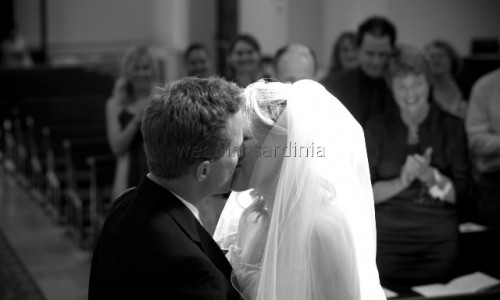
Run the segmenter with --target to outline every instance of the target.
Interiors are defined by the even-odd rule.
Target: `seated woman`
[[[377,261],[383,285],[399,284],[414,285],[442,281],[452,275],[453,267],[457,254],[458,227],[455,206],[467,193],[469,167],[465,132],[463,122],[459,119],[443,111],[436,105],[429,102],[430,94],[430,72],[428,63],[423,52],[410,46],[402,46],[396,53],[389,65],[386,76],[399,110],[368,121],[365,131],[376,212],[378,245],[377,250]]]
[[[435,40],[426,46],[425,50],[430,60],[431,71],[433,83],[432,94],[433,99],[441,108],[447,112],[463,119],[465,115],[467,105],[461,90],[456,80],[460,65],[460,59],[454,48],[447,42],[440,40]]]
[[[108,139],[112,152],[116,157],[117,163],[112,193],[112,200],[129,187],[136,186],[144,175],[148,172],[146,158],[143,147],[142,136],[140,129],[143,111],[147,105],[149,94],[158,82],[159,78],[159,73],[153,56],[145,46],[135,46],[127,51],[122,62],[121,76],[116,81],[112,96],[106,103],[106,118]]]

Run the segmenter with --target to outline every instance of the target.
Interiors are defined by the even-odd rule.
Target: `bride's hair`
[[[250,120],[258,122],[273,130],[270,132],[275,132],[281,134],[286,134],[286,128],[283,127],[283,124],[276,124],[286,107],[287,103],[286,89],[291,85],[278,82],[265,82],[263,79],[248,86],[245,90],[245,96],[247,108],[247,113]],[[266,208],[265,209],[266,202],[260,194],[255,190],[250,193],[254,201],[243,213],[243,217],[248,219],[251,216],[256,216],[255,220],[257,220],[260,216],[268,214]]]
[[[248,107],[247,111],[252,120],[257,120],[267,127],[272,128],[280,117],[286,107],[286,87],[290,85],[277,82],[267,82],[260,80],[248,86],[244,91],[247,107]]]

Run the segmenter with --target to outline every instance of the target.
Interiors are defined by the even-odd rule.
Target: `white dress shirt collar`
[[[171,193],[179,199],[191,212],[200,223],[201,225],[201,221],[199,215],[199,210],[192,204],[173,192],[169,190],[170,194]],[[148,173],[147,176],[151,180],[165,188],[165,187],[158,182],[152,175],[151,177],[151,173]]]
[[[180,197],[180,196],[170,191],[170,192],[180,200],[193,214],[200,223],[201,223],[201,221],[199,215],[199,210],[194,205]]]

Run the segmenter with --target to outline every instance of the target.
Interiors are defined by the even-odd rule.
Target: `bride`
[[[245,299],[277,300],[282,299],[386,299],[380,284],[375,262],[376,242],[374,207],[365,143],[362,128],[340,102],[315,81],[304,80],[291,84],[257,82],[245,88],[245,95],[248,106],[248,116],[251,122],[244,144],[244,149],[234,175],[232,189],[239,192],[232,193],[221,215],[214,237],[222,249],[228,250],[227,256],[234,269],[233,282]]]

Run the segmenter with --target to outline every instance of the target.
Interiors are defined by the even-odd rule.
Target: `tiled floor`
[[[16,182],[12,176],[0,167],[0,227],[42,290],[47,300],[80,300],[87,299],[87,290],[90,267],[91,255],[89,251],[80,250],[67,234],[63,227],[54,224],[44,212],[38,203]]]

